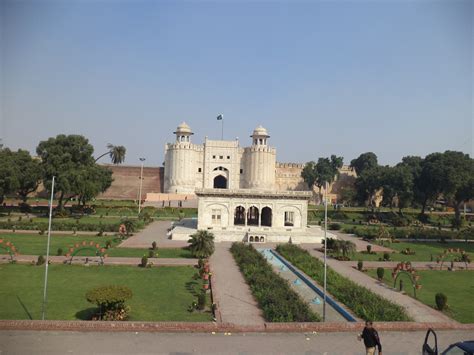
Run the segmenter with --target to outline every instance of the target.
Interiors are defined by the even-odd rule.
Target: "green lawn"
[[[128,304],[131,306],[130,320],[151,321],[211,321],[211,313],[191,313],[187,311],[188,306],[196,299],[196,292],[202,287],[201,282],[191,279],[196,272],[193,267],[168,267],[146,268],[123,266],[95,266],[87,267],[76,265],[61,265],[51,264],[49,270],[47,319],[62,319],[66,320],[85,319],[93,312],[94,306],[86,301],[85,294],[89,289],[102,285],[115,284],[128,286],[132,289],[133,297]],[[0,319],[40,319],[44,277],[44,268],[31,265],[9,264],[0,264],[0,277],[2,281],[0,289]]]
[[[466,251],[472,257],[474,253],[474,243],[454,242],[445,243],[431,242],[402,242],[398,243],[385,244],[386,246],[396,251],[395,253],[391,253],[390,256],[391,260],[396,261],[430,261],[433,255],[433,261],[436,261],[436,257],[444,252],[445,249],[450,248],[460,248]],[[351,256],[351,260],[377,261],[381,258],[383,258],[383,253],[368,254],[363,252],[358,252]],[[413,255],[407,255],[400,253],[404,249],[409,248],[416,253]],[[448,258],[445,260],[449,261],[453,258]]]
[[[463,323],[474,323],[474,304],[473,300],[474,288],[474,271],[457,271],[453,272],[447,271],[425,270],[427,271],[416,271],[420,278],[419,282],[423,288],[417,291],[418,300],[430,306],[435,307],[435,293],[442,292],[447,296],[449,308],[447,314],[456,320]],[[391,270],[385,269],[384,282],[393,287],[393,280],[391,274]],[[404,279],[405,289],[409,295],[412,295],[412,289],[408,288],[409,281]],[[376,270],[368,270],[369,275],[376,278]]]
[[[114,236],[104,236],[102,237],[94,236],[51,235],[50,255],[57,255],[58,248],[62,248],[65,255],[68,249],[78,243],[93,241],[103,247],[105,247],[106,241],[110,240],[112,243],[112,248],[108,249],[106,253],[111,257],[141,257],[149,254],[149,249],[129,248],[119,248],[115,247],[121,242],[121,239]],[[20,234],[10,233],[8,234],[0,234],[0,239],[7,241],[11,241],[15,246],[20,254],[29,255],[46,255],[47,239],[47,235],[31,234]],[[171,248],[167,249],[157,249],[158,258],[192,258],[191,254],[189,250],[180,248]],[[93,256],[95,251],[89,250],[79,251],[77,255],[88,256]],[[0,254],[5,254],[6,250],[0,248]]]

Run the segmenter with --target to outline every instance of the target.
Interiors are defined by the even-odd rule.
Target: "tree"
[[[316,170],[315,168],[316,164],[314,161],[310,161],[304,165],[304,168],[302,169],[301,176],[306,184],[307,184],[309,189],[312,191],[316,181]]]
[[[18,180],[17,193],[23,202],[26,203],[28,195],[36,191],[39,185],[41,180],[42,172],[40,162],[36,159],[32,158],[29,152],[25,150],[20,149],[12,155],[13,159],[14,167],[17,171],[16,175]]]
[[[89,166],[85,167],[77,176],[78,177],[75,182],[74,190],[78,196],[78,204],[86,205],[86,203],[92,199],[100,193],[105,192],[111,185],[113,180],[112,177],[112,171],[105,167],[96,164]]]
[[[332,154],[330,158],[319,158],[318,161],[314,167],[316,179],[315,184],[319,190],[319,200],[322,201],[322,196],[321,189],[326,183],[331,184],[335,180],[339,173],[339,169],[343,166],[343,158]]]
[[[13,153],[10,149],[6,148],[1,148],[0,151],[0,203],[3,203],[5,196],[15,192],[19,185],[17,173],[17,170],[14,168]]]
[[[94,160],[96,162],[100,159],[106,155],[109,155],[111,160],[113,164],[120,164],[124,162],[125,161],[126,149],[124,146],[116,146],[112,144],[109,143],[107,146],[108,151],[104,153]]]
[[[349,206],[356,202],[357,192],[354,186],[343,186],[340,190],[339,194],[339,198],[340,202],[344,204]]]
[[[199,230],[190,237],[192,238],[187,241],[190,243],[189,248],[193,256],[200,258],[206,258],[210,257],[213,253],[215,249],[214,240],[214,235],[206,230]]]
[[[394,167],[384,167],[382,170],[382,180],[383,198],[385,203],[392,207],[395,196],[398,200],[398,207],[401,214],[403,208],[409,206],[413,199],[413,187],[414,185],[412,173],[408,167],[404,165],[398,165]]]
[[[377,165],[377,166],[367,169],[363,170],[361,174],[356,177],[355,186],[357,194],[356,197],[359,204],[374,207],[373,203],[376,192],[382,188],[383,184],[383,176],[385,172],[386,168]]]
[[[358,158],[352,160],[350,164],[351,167],[355,169],[357,175],[361,175],[364,171],[369,170],[378,166],[378,162],[377,157],[373,152],[362,153]]]
[[[86,138],[80,135],[64,135],[62,134],[40,142],[36,150],[38,155],[41,159],[41,165],[43,173],[43,182],[46,189],[51,190],[52,177],[56,176],[55,185],[55,191],[59,194],[58,203],[58,209],[61,210],[64,206],[64,201],[78,195],[78,187],[80,179],[84,176],[84,170],[86,170],[95,164],[92,156],[93,152],[93,148]]]
[[[425,157],[421,164],[421,169],[418,176],[415,180],[415,201],[421,205],[421,214],[424,215],[427,204],[435,201],[441,192],[443,183],[441,177],[441,173],[443,169],[442,162],[442,153],[432,153]]]

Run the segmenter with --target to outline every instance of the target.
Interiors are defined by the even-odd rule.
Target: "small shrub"
[[[46,261],[43,255],[39,255],[37,259],[36,264],[37,266],[41,266],[41,265],[45,264]]]
[[[148,258],[145,254],[141,259],[141,261],[140,266],[144,268],[147,267],[148,263]]]
[[[149,254],[148,257],[150,258],[154,258],[155,256],[155,251],[153,250],[149,250]]]
[[[58,248],[57,251],[57,256],[62,256],[63,254],[63,249],[62,248]]]
[[[329,226],[329,230],[340,230],[341,228],[341,224],[337,223],[331,223]]]
[[[111,248],[112,244],[112,241],[111,240],[107,240],[105,244],[105,248],[107,249]]]
[[[372,252],[372,245],[368,244],[366,247],[368,255],[369,254],[373,253]]]
[[[357,264],[357,269],[360,271],[364,270],[363,269],[363,261],[361,260],[359,260]]]
[[[442,311],[446,309],[447,305],[447,297],[445,294],[441,293],[437,293],[435,296],[435,302],[438,310]]]
[[[386,252],[384,252],[383,256],[383,260],[386,261],[390,261],[390,253]]]
[[[45,233],[45,228],[44,227],[40,227],[39,232],[37,232],[41,235],[44,235]]]
[[[204,310],[206,305],[206,296],[205,292],[201,292],[198,294],[197,309],[200,310]]]
[[[125,303],[127,300],[131,299],[133,295],[131,289],[125,286],[120,286],[113,285],[109,286],[101,286],[88,291],[86,294],[87,301],[98,306],[98,312],[92,319],[102,320],[117,321],[126,320],[130,311],[130,307],[126,306]]]
[[[152,244],[152,250],[156,250],[157,246],[157,245],[156,241],[153,241]]]
[[[376,273],[377,271],[377,276],[379,281],[382,281],[384,276],[384,268],[380,267],[378,267]]]

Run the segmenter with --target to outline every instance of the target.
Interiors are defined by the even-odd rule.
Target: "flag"
[[[223,116],[224,115],[220,114],[217,116],[217,120],[223,120]]]

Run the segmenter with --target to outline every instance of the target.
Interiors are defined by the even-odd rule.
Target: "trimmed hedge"
[[[76,223],[75,220],[63,221],[53,219],[52,224],[52,230],[59,231],[69,231],[73,230],[80,231],[88,231],[117,232],[121,223],[123,222],[102,224],[98,218],[99,223]],[[5,229],[10,230],[14,229],[21,230],[45,230],[49,227],[47,222],[12,221],[0,221],[0,229]],[[142,220],[133,220],[135,224],[135,229],[142,229],[147,224]]]
[[[327,272],[327,288],[328,292],[354,312],[357,316],[365,320],[380,321],[409,321],[411,320],[402,307],[395,304],[372,292],[366,288],[359,285],[328,267]],[[321,284],[324,282],[324,264],[318,259],[313,257],[306,251],[292,244],[286,244],[277,246],[277,251],[290,262],[316,281]]]
[[[296,293],[290,286],[288,282],[275,273],[262,255],[250,245],[245,245],[242,243],[233,243],[230,249],[243,275],[259,305],[262,310],[265,320],[269,322],[315,322],[320,321],[320,317],[312,311],[306,303],[302,301]]]

